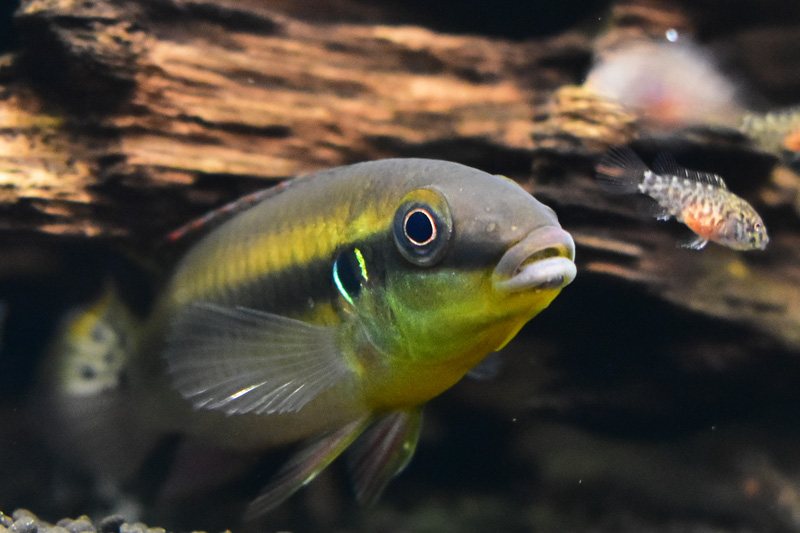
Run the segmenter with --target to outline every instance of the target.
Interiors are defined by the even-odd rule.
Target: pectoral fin
[[[696,236],[698,237],[691,238],[680,244],[681,247],[697,250],[703,249],[709,241],[705,238],[700,236]]]
[[[391,479],[405,468],[413,455],[419,438],[422,419],[422,408],[417,408],[413,410],[393,412],[377,421],[354,446],[349,458],[349,465],[355,487],[356,497],[360,504],[368,506],[376,502]]]
[[[632,203],[636,211],[644,215],[655,218],[661,221],[669,220],[672,216],[670,212],[651,197],[644,195],[636,196]]]
[[[493,379],[497,377],[501,370],[503,363],[499,352],[491,352],[481,361],[466,374],[468,378],[481,381]]]
[[[328,388],[353,375],[337,347],[335,329],[306,323],[298,320],[243,307],[227,307],[205,302],[186,305],[172,321],[164,354],[175,388],[197,408],[221,410],[229,415],[245,413],[264,414],[295,412]]]
[[[300,450],[279,472],[276,477],[248,507],[245,514],[245,520],[253,519],[268,512],[312,480],[352,443],[365,429],[369,423],[369,418],[365,417],[354,421],[334,432]]]

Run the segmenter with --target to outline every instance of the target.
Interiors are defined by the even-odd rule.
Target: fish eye
[[[756,222],[753,227],[756,232],[761,232],[762,230],[762,225],[760,222]]]
[[[403,199],[395,214],[393,226],[393,236],[398,250],[404,258],[410,262],[419,266],[431,266],[442,258],[447,248],[447,244],[452,232],[452,221],[449,206],[443,194],[432,188],[421,188],[411,192]]]

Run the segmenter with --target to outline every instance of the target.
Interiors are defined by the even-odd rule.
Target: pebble
[[[0,511],[0,533],[168,533],[164,528],[150,527],[142,523],[127,523],[122,516],[114,515],[107,517],[95,523],[87,516],[82,516],[75,519],[65,518],[60,520],[54,525],[41,520],[33,513],[25,509],[18,509],[9,516]]]
[[[101,520],[98,525],[99,533],[119,533],[122,526],[126,521],[125,518],[119,515],[112,515]]]
[[[35,523],[39,521],[38,517],[30,511],[26,509],[19,509],[14,511],[11,515],[14,521],[17,521],[24,518],[31,518]]]
[[[96,533],[96,529],[87,516],[82,516],[77,519],[72,521],[67,525],[62,525],[71,533]]]
[[[26,516],[18,519],[7,529],[11,533],[37,533],[38,529],[37,521],[33,518]]]

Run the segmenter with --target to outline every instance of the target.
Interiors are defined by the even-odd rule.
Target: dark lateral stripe
[[[366,251],[370,276],[383,281],[383,263],[380,252],[373,251],[378,247],[393,244],[383,232],[356,244],[344,245],[330,257],[315,258],[305,263],[296,263],[290,266],[264,273],[257,278],[238,286],[220,290],[218,296],[212,300],[229,305],[240,305],[290,316],[298,316],[308,313],[313,305],[331,304],[338,294],[333,281],[332,272],[334,262],[340,252],[354,246]]]
[[[332,304],[339,296],[333,280],[332,271],[338,252],[330,257],[314,259],[303,264],[296,263],[288,267],[264,273],[256,279],[237,287],[229,287],[210,299],[219,303],[230,305],[240,305],[291,316],[302,316],[311,310],[312,305]],[[391,237],[382,232],[360,242],[342,246],[341,251],[356,246],[364,252],[371,283],[384,283],[387,251],[379,248],[390,247],[388,251],[390,263],[406,265],[410,268],[433,269],[445,268],[460,271],[472,271],[493,267],[505,250],[499,246],[484,242],[458,246],[463,243],[456,242],[439,264],[432,267],[416,267],[407,262],[397,251]]]

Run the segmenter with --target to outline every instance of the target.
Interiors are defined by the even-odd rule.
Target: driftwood
[[[119,6],[114,2],[64,2],[26,2],[17,13],[21,33],[29,45],[13,62],[2,100],[5,136],[2,175],[4,205],[9,206],[2,224],[9,229],[31,228],[53,233],[152,236],[238,193],[243,187],[268,186],[270,181],[360,160],[402,155],[451,157],[473,163],[496,159],[498,168],[524,170],[532,147],[530,124],[539,76],[549,76],[555,86],[565,75],[537,65],[553,61],[552,48],[535,43],[520,45],[474,37],[439,35],[422,28],[306,22],[253,4],[214,2],[180,2]],[[587,40],[576,35],[561,38],[555,53],[586,58]],[[103,207],[113,207],[113,214],[102,215]]]
[[[762,46],[778,59],[794,37],[800,14],[778,3],[741,4],[738,19],[726,3],[705,2],[680,11],[655,1],[619,3],[611,16],[618,28],[598,41],[583,30],[568,29],[556,35],[521,41],[445,33],[413,25],[390,25],[401,10],[395,3],[202,0],[23,0],[15,16],[21,46],[0,62],[0,235],[8,244],[0,260],[3,287],[20,277],[36,280],[54,247],[63,258],[93,242],[146,255],[170,230],[245,193],[317,169],[384,157],[413,156],[454,160],[516,179],[556,211],[577,242],[578,279],[508,348],[507,367],[496,382],[459,385],[453,395],[512,417],[546,413],[587,428],[628,437],[637,432],[619,420],[629,416],[648,436],[681,436],[718,423],[760,424],[747,399],[782,421],[792,419],[799,397],[795,378],[800,369],[800,178],[740,132],[697,129],[674,131],[666,139],[644,129],[635,114],[577,88],[597,50],[634,35],[662,35],[667,27],[710,36],[738,54],[741,70],[774,99],[788,104],[799,86],[795,59],[764,60],[754,52]],[[632,200],[604,195],[593,180],[593,162],[607,147],[634,142],[649,154],[665,148],[684,155],[701,152],[707,170],[717,171],[763,214],[772,239],[766,252],[739,253],[712,244],[700,252],[677,247],[686,230],[639,214]],[[785,472],[760,464],[724,474],[734,496],[714,506],[714,515],[800,528],[800,504],[785,494],[798,490]],[[523,460],[533,454],[567,462],[550,450],[566,446],[562,431],[546,425],[540,438],[525,431]],[[752,444],[738,432],[727,441],[737,462],[748,445],[798,468],[797,459],[784,451],[792,439],[783,434],[780,453],[772,442]],[[715,456],[714,445],[685,438],[677,448],[699,462]],[[661,455],[637,455],[643,469],[675,466]],[[554,487],[572,475],[554,466],[543,474]],[[653,499],[692,513],[697,509],[654,493]],[[753,507],[777,502],[780,517],[753,511]],[[612,445],[588,440],[600,458]],[[698,487],[717,490],[707,479],[720,473],[712,468]]]
[[[675,239],[662,225],[644,223],[630,212],[608,225],[602,217],[619,199],[606,200],[591,184],[591,159],[609,146],[637,139],[635,119],[569,100],[548,104],[553,88],[574,82],[591,57],[590,40],[573,32],[550,39],[518,43],[467,36],[441,35],[419,27],[392,27],[305,21],[256,3],[198,1],[145,3],[28,1],[16,12],[23,50],[6,60],[1,106],[0,226],[13,233],[27,230],[151,242],[192,217],[252,189],[321,168],[381,157],[418,156],[452,159],[523,180],[545,200],[582,210],[589,223],[567,224],[579,242],[581,269],[643,283],[678,305],[752,325],[794,348],[800,347],[800,297],[795,294],[798,237],[777,228],[768,254],[744,255],[713,248],[701,254],[675,249]],[[770,181],[764,164],[747,184],[750,198],[781,208],[787,190],[797,191],[796,177],[782,186]],[[543,180],[542,161],[556,155],[562,180]],[[558,147],[559,136],[573,136],[568,148]],[[581,108],[596,115],[581,118]]]

